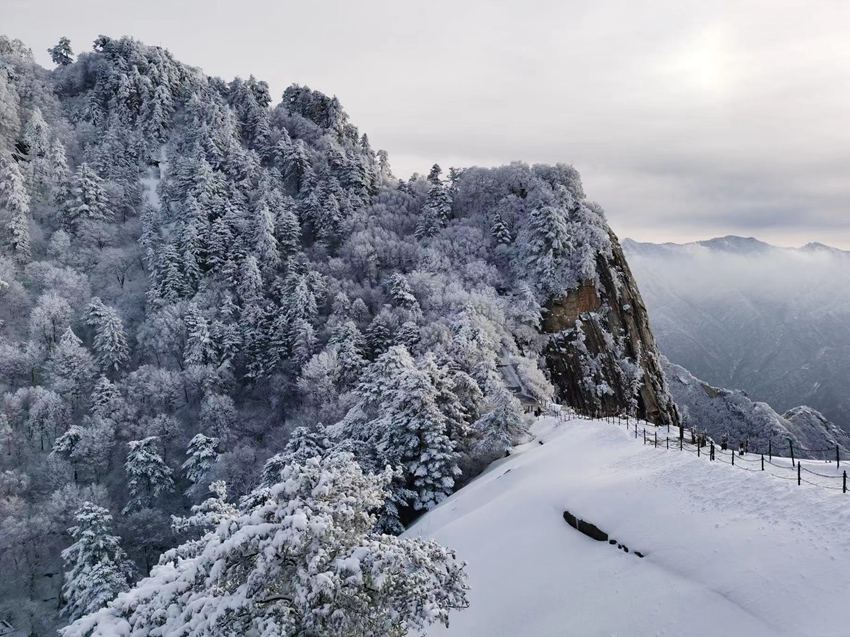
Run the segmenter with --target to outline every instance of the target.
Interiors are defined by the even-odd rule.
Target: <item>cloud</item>
[[[84,49],[98,33],[127,34],[170,48],[177,57],[226,78],[251,73],[268,81],[277,95],[292,81],[338,95],[358,126],[368,133],[374,145],[388,149],[397,175],[426,171],[434,161],[449,165],[493,165],[513,161],[573,163],[582,173],[589,195],[603,204],[616,231],[643,239],[689,239],[740,231],[791,244],[817,240],[850,247],[848,167],[850,94],[850,4],[824,0],[802,3],[781,0],[711,3],[693,0],[597,3],[550,1],[435,0],[422,4],[375,0],[301,3],[272,0],[223,3],[154,0],[115,7],[103,0],[81,0],[67,5],[31,0],[4,14],[6,32],[27,41],[46,64],[45,49],[64,33]]]

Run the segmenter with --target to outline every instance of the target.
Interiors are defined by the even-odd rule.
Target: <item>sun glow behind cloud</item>
[[[738,72],[735,67],[736,56],[728,29],[720,26],[713,26],[701,30],[691,35],[682,43],[677,44],[672,51],[666,52],[659,65],[660,75],[669,82],[683,89],[693,97],[701,98],[720,99],[730,96],[735,89]]]

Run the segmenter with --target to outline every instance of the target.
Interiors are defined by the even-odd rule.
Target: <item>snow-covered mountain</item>
[[[850,522],[848,495],[756,471],[747,471],[686,452],[643,445],[624,428],[598,421],[573,421],[560,424],[545,420],[538,424],[539,439],[502,461],[418,521],[406,535],[434,539],[454,547],[467,562],[470,579],[469,609],[450,614],[450,628],[432,627],[429,636],[476,637],[646,635],[706,637],[728,634],[752,637],[792,635],[845,636],[850,620],[846,592],[850,586],[850,537],[843,531]],[[564,510],[594,525],[628,548],[629,553],[579,533],[564,521]],[[811,466],[821,472],[822,461]]]
[[[803,404],[812,406],[841,428],[850,429],[850,311],[850,252],[814,243],[798,248],[779,248],[751,238],[728,236],[690,244],[654,244],[623,240],[623,249],[641,289],[659,346],[668,358],[714,386],[738,388],[781,411]]]
[[[795,407],[780,416],[768,403],[754,401],[743,391],[715,387],[697,378],[686,369],[663,358],[663,364],[669,387],[687,426],[706,432],[717,441],[726,440],[732,448],[746,440],[751,451],[773,449],[778,454],[788,454],[788,440],[792,440],[798,455],[824,459],[833,458],[836,444],[843,457],[850,449],[850,435],[829,421],[818,411],[806,406]],[[810,453],[801,453],[801,449],[818,450]]]
[[[27,633],[46,634],[72,621],[65,635],[117,634],[129,625],[135,634],[238,634],[385,635],[437,621],[465,598],[464,570],[449,549],[397,539],[405,526],[454,492],[526,434],[525,411],[558,399],[587,413],[630,413],[662,423],[678,423],[640,293],[602,209],[585,194],[578,171],[566,164],[431,170],[402,181],[392,174],[389,157],[354,126],[337,98],[294,84],[275,101],[266,83],[253,77],[224,81],[178,61],[167,50],[125,37],[98,36],[92,51],[75,56],[66,37],[49,50],[55,67],[42,68],[24,43],[0,35],[0,574],[0,619]],[[278,549],[287,559],[266,561]]]

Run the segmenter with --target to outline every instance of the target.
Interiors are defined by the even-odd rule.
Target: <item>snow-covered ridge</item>
[[[706,433],[718,441],[725,440],[732,446],[747,442],[749,448],[765,450],[772,444],[774,449],[788,449],[788,441],[796,447],[799,456],[821,459],[832,459],[837,446],[842,458],[850,454],[850,436],[816,410],[806,406],[796,407],[781,415],[766,403],[754,401],[742,391],[714,387],[696,377],[683,367],[674,364],[664,358],[663,366],[671,393],[684,416],[688,426]]]
[[[844,531],[850,521],[850,496],[752,472],[687,453],[640,444],[629,430],[599,421],[573,421],[561,424],[554,418],[542,418],[535,425],[537,440],[521,448],[424,516],[407,534],[438,539],[467,560],[471,587],[470,608],[452,616],[449,630],[434,626],[429,635],[561,637],[575,635],[847,635],[850,624],[850,608],[846,603],[850,574],[845,566],[850,555],[850,539]],[[596,524],[621,541],[647,552],[642,560],[578,533],[563,521],[564,509]]]

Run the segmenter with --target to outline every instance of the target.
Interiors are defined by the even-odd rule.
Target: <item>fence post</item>
[[[697,441],[697,454],[699,458],[701,454],[700,455],[701,446],[699,443],[699,441]]]
[[[712,462],[715,458],[715,452],[714,443],[715,442],[711,441],[710,446],[710,459]]]
[[[790,454],[792,462],[792,467],[795,466],[795,460],[794,456],[793,443],[791,439],[789,437],[788,442],[789,442]]]
[[[731,463],[733,467],[735,464],[735,454],[736,456],[734,449],[733,449],[731,455],[732,461]]]
[[[840,445],[836,444],[836,460],[837,468],[840,468],[840,463],[839,446]]]
[[[644,427],[643,432],[643,443],[646,444],[646,431]]]
[[[680,435],[679,441],[680,447],[680,451],[684,450],[683,449],[683,439]]]
[[[637,438],[637,420],[634,425],[634,437]]]
[[[764,471],[764,454],[761,454],[761,470]]]
[[[657,429],[654,433],[654,445],[656,449],[657,447]]]
[[[668,451],[669,449],[669,437],[665,437],[666,441],[666,447]]]
[[[797,472],[798,486],[801,485],[801,465],[798,461],[797,464]]]
[[[772,440],[769,440],[769,461],[772,461]]]
[[[843,473],[843,493],[847,493],[847,472],[846,469]]]

